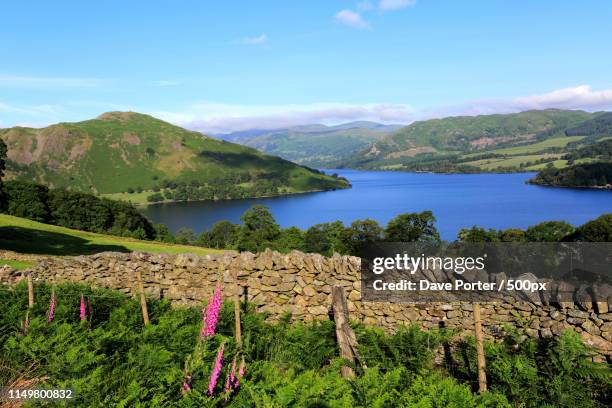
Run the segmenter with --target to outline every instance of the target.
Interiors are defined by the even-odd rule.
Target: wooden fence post
[[[232,275],[234,282],[235,293],[234,296],[234,303],[235,325],[235,339],[236,343],[240,348],[241,342],[241,331],[240,308],[241,310],[240,303],[240,286],[238,283],[238,271],[234,271]]]
[[[143,317],[144,324],[147,325],[149,324],[149,318],[146,300],[143,283],[142,282],[142,276],[141,271],[137,270],[136,273],[136,277],[138,282],[138,286],[140,294],[140,301]]]
[[[332,305],[338,343],[340,350],[340,356],[350,362],[355,364],[355,358],[360,359],[357,350],[357,342],[355,334],[349,324],[348,309],[345,292],[343,286],[334,286],[332,289]],[[341,369],[341,374],[343,378],[349,378],[354,376],[355,374],[352,368],[344,365]]]
[[[29,308],[33,308],[34,304],[34,295],[33,282],[31,273],[30,271],[27,275],[28,298],[28,306]]]
[[[487,389],[487,385],[485,368],[486,366],[483,341],[483,336],[481,320],[480,305],[479,303],[474,303],[473,308],[475,328],[477,359],[478,380],[479,386],[479,391],[484,393]]]

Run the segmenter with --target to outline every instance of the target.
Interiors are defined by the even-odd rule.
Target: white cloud
[[[323,103],[307,104],[277,105],[238,105],[207,103],[198,103],[178,112],[154,111],[148,113],[160,118],[194,130],[198,130],[208,133],[221,133],[258,128],[259,129],[271,129],[316,123],[331,124],[341,123],[356,120],[369,120],[390,123],[406,122],[412,120],[414,111],[410,106],[399,104],[362,104]]]
[[[148,111],[152,115],[188,128],[208,133],[224,133],[252,129],[273,129],[305,124],[320,123],[330,125],[359,120],[369,120],[387,124],[394,123],[406,124],[419,120],[461,115],[473,115],[520,112],[525,110],[554,108],[567,109],[582,109],[590,111],[603,110],[612,110],[612,89],[594,90],[584,85],[571,88],[561,89],[546,93],[506,99],[485,99],[469,101],[455,105],[429,107],[417,109],[408,104],[390,104],[380,103],[360,104],[326,103],[278,105],[241,105],[206,103],[192,104],[179,112],[159,111]]]
[[[335,20],[340,23],[356,28],[361,29],[366,29],[370,27],[368,23],[364,20],[362,18],[360,14],[354,11],[347,9],[345,9],[338,12],[335,16]]]
[[[248,45],[259,45],[263,44],[267,42],[267,35],[264,33],[258,36],[249,36],[245,37],[242,39],[242,43]]]
[[[566,108],[597,109],[608,109],[612,107],[612,89],[606,89],[595,92],[589,85],[581,85],[576,87],[557,90],[548,93],[517,98],[512,101],[519,109],[542,109],[547,107]]]
[[[0,74],[0,87],[34,88],[91,88],[100,86],[105,82],[99,79],[91,78],[65,77],[40,77],[34,76],[12,75]]]
[[[416,0],[380,0],[379,7],[381,10],[388,11],[396,10],[416,5]]]
[[[40,126],[63,121],[82,120],[97,116],[100,112],[112,110],[128,110],[146,113],[181,126],[206,133],[224,133],[252,129],[271,129],[317,123],[331,125],[359,120],[368,120],[388,124],[393,123],[408,124],[414,121],[461,115],[479,115],[499,113],[510,113],[533,109],[557,108],[562,109],[581,109],[589,111],[606,110],[612,111],[612,89],[593,90],[588,84],[574,87],[560,89],[545,93],[509,98],[494,98],[468,101],[454,105],[446,105],[418,108],[406,103],[370,103],[364,104],[330,103],[260,105],[223,104],[208,102],[197,103],[169,110],[148,109],[142,106],[127,106],[101,102],[73,101],[58,105],[16,105],[0,101],[0,119],[4,126],[12,126],[19,123],[35,123]],[[91,114],[83,116],[85,111]]]

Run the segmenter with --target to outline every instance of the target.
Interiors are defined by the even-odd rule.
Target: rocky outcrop
[[[175,304],[200,305],[210,297],[217,282],[222,280],[224,296],[240,296],[256,306],[258,311],[268,313],[272,321],[290,312],[294,319],[327,319],[333,285],[343,286],[348,296],[348,307],[352,319],[392,330],[403,324],[416,323],[427,328],[444,326],[473,330],[472,307],[470,303],[455,301],[444,303],[396,303],[363,301],[361,295],[360,258],[336,255],[331,257],[297,252],[282,254],[268,250],[258,254],[229,252],[218,255],[197,256],[188,254],[168,255],[105,253],[89,256],[44,259],[30,271],[36,280],[55,282],[73,281],[115,288],[125,293],[135,294],[137,290],[136,281],[137,272],[141,273],[145,290],[149,296],[168,299]],[[496,335],[505,323],[527,325],[529,335],[545,337],[557,335],[567,328],[572,328],[581,334],[586,342],[608,354],[612,354],[612,311],[608,310],[608,302],[568,302],[561,305],[546,304],[503,298],[497,301],[481,304],[481,311],[484,329],[488,335]],[[0,282],[13,283],[20,275],[10,271],[0,270]]]

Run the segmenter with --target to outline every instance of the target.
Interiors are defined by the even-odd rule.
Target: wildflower
[[[215,332],[221,306],[221,286],[219,282],[216,287],[215,291],[212,298],[207,306],[206,311],[203,310],[203,319],[204,323],[201,332],[201,337],[203,338],[213,336]]]
[[[20,328],[19,335],[22,336],[26,335],[28,330],[29,324],[29,312],[27,312],[26,315],[25,320],[21,322],[21,326]]]
[[[51,296],[51,297],[48,314],[48,322],[52,322],[54,315],[56,304],[56,299],[54,290],[53,289]]]
[[[190,383],[192,378],[192,376],[188,374],[187,374],[184,379],[184,381],[182,385],[182,393],[185,394],[191,391]]]
[[[240,379],[244,377],[245,371],[245,361],[243,356],[242,358],[238,372],[238,376],[235,378],[234,389],[238,388],[240,381]]]
[[[208,396],[212,396],[213,393],[218,380],[218,378],[221,372],[223,361],[224,345],[223,343],[220,347],[216,357],[212,372],[211,373],[208,389]]]
[[[81,295],[80,306],[80,320],[82,321],[86,320],[86,308],[85,301],[83,295]]]
[[[241,361],[240,367],[239,370],[239,378],[242,378],[244,376],[245,372],[245,363],[244,356]]]
[[[236,383],[237,380],[236,375],[236,355],[233,360],[231,371],[229,375],[228,382],[228,388],[229,390],[229,386],[236,388],[237,384]]]

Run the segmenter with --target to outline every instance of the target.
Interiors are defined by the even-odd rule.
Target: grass
[[[0,259],[0,266],[4,265],[8,265],[13,268],[19,270],[26,269],[30,267],[35,264],[32,262],[22,261],[7,259]]]
[[[476,166],[482,169],[487,170],[492,170],[498,167],[518,167],[522,163],[533,162],[540,159],[549,159],[558,158],[561,154],[541,154],[537,155],[524,155],[516,156],[505,158],[500,158],[484,159],[476,161],[466,163],[464,164]]]
[[[571,136],[569,137],[563,137],[553,138],[547,139],[541,142],[535,143],[529,145],[506,148],[489,151],[487,153],[507,154],[511,155],[522,154],[531,154],[536,153],[542,150],[553,147],[562,147],[566,146],[569,142],[575,142],[584,139],[584,136]]]
[[[128,252],[139,251],[153,253],[190,253],[201,255],[224,252],[219,250],[183,245],[170,244],[153,241],[146,241],[134,239],[87,232],[46,224],[4,214],[0,214],[0,248],[21,253],[58,256],[85,255],[107,251]]]

